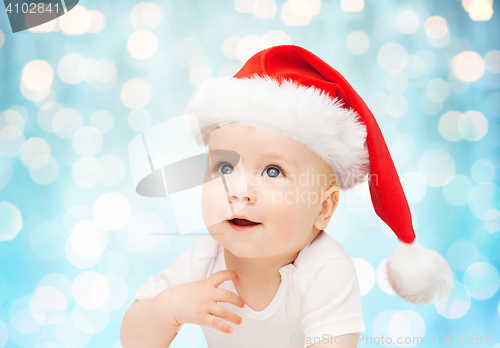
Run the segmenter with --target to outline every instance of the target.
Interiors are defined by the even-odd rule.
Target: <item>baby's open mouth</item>
[[[248,221],[250,220],[242,219],[235,218],[230,220],[229,221],[229,222],[239,226],[247,226],[260,224],[258,222]]]

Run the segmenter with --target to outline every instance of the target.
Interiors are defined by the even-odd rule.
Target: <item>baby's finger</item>
[[[238,307],[244,307],[245,304],[243,299],[235,293],[228,290],[216,288],[214,293],[213,298],[215,301],[220,302],[227,302],[232,304]]]
[[[238,325],[242,323],[242,318],[233,312],[226,308],[218,304],[214,304],[214,306],[210,308],[210,313],[218,317],[226,320]]]
[[[217,288],[219,286],[225,281],[230,280],[236,280],[237,276],[235,272],[227,270],[223,270],[214,273],[207,278],[206,280],[212,285]]]
[[[209,313],[206,317],[204,324],[205,325],[225,333],[232,333],[232,328],[228,325],[224,323],[220,320],[218,319],[214,316],[210,314]]]

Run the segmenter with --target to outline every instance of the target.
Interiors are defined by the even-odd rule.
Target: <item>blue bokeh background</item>
[[[386,1],[353,0],[323,1],[304,0],[168,1],[82,1],[72,12],[39,27],[13,34],[4,8],[0,8],[0,347],[119,347],[120,323],[139,286],[152,275],[164,269],[194,243],[198,235],[174,235],[178,228],[169,200],[137,196],[131,176],[127,150],[130,140],[146,128],[182,114],[190,96],[205,78],[234,75],[252,54],[276,44],[295,44],[310,50],[343,74],[372,109],[392,155],[410,206],[418,243],[443,254],[454,271],[456,281],[452,294],[435,305],[414,306],[391,294],[379,270],[398,242],[392,232],[374,213],[366,185],[341,194],[341,202],[326,231],[340,241],[355,262],[361,286],[366,332],[370,336],[424,336],[423,346],[431,346],[428,336],[439,337],[439,346],[446,346],[445,336],[475,342],[489,334],[490,346],[500,347],[500,191],[499,187],[500,89],[500,6],[498,0]],[[201,328],[187,324],[172,345],[176,347],[206,347]],[[168,236],[151,235],[168,231]],[[370,344],[361,340],[359,347]]]

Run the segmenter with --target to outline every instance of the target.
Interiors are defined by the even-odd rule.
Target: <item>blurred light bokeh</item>
[[[165,268],[193,244],[198,235],[174,235],[178,228],[169,199],[140,197],[134,190],[126,148],[133,137],[150,127],[182,114],[189,98],[204,79],[235,74],[249,57],[261,50],[279,44],[295,44],[310,50],[343,74],[371,108],[381,128],[399,174],[411,210],[418,243],[445,256],[457,277],[452,294],[434,305],[417,306],[406,303],[392,293],[382,275],[383,264],[397,244],[394,234],[375,214],[366,184],[341,194],[341,202],[326,231],[339,240],[357,265],[367,336],[424,336],[423,346],[434,346],[427,339],[439,335],[440,346],[446,335],[489,337],[491,346],[500,344],[500,172],[500,9],[499,0],[385,0],[311,0],[159,1],[151,2],[84,0],[67,14],[51,22],[13,35],[4,8],[0,5],[0,347],[105,347],[120,348],[119,333],[122,318],[141,283]],[[207,347],[200,327],[186,324],[171,347]]]

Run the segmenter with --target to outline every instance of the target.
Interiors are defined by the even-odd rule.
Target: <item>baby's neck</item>
[[[224,248],[224,256],[227,269],[233,271],[237,274],[241,281],[245,282],[250,281],[258,281],[260,280],[265,281],[279,277],[279,269],[284,266],[291,263],[296,259],[298,252],[263,258],[244,258],[235,256],[230,250]]]

